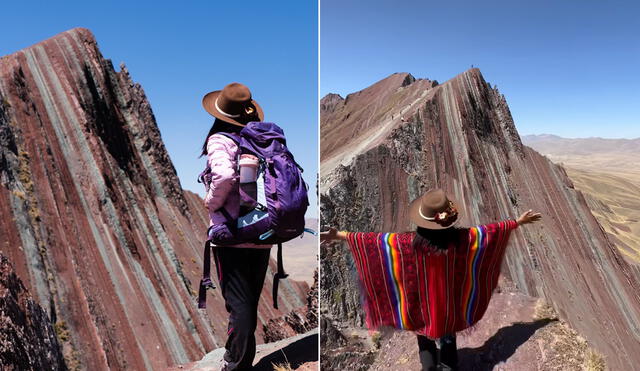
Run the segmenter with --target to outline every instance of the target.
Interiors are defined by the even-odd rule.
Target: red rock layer
[[[406,208],[409,202],[430,188],[440,187],[456,197],[464,209],[463,225],[471,225],[515,217],[530,208],[543,213],[543,221],[538,225],[522,228],[512,236],[503,271],[525,294],[544,298],[554,306],[560,315],[606,357],[607,364],[614,369],[631,369],[640,363],[640,272],[623,260],[591,213],[582,194],[574,189],[564,170],[521,143],[504,96],[486,84],[478,69],[472,69],[439,86],[420,80],[407,84],[400,83],[407,74],[396,74],[342,100],[331,97],[321,103],[321,144],[328,151],[321,153],[322,224],[334,225],[342,229],[362,231],[402,231],[411,229]],[[340,248],[323,248],[322,281],[322,301],[333,318],[350,318],[357,322],[361,321],[354,279],[348,268],[353,264]],[[350,125],[345,125],[355,115],[362,118]]]
[[[202,201],[198,196],[182,190],[174,168],[164,147],[152,112],[141,86],[133,82],[124,66],[116,73],[110,61],[103,58],[91,33],[85,29],[73,29],[11,55],[0,58],[0,249],[15,265],[17,273],[37,300],[67,326],[69,335],[63,346],[83,369],[156,369],[201,358],[207,351],[219,347],[226,337],[226,314],[219,290],[212,292],[206,313],[196,310],[195,297],[202,267],[202,249],[204,233],[208,224]],[[306,284],[287,282],[281,285],[280,312],[272,309],[270,300],[262,300],[259,311],[259,325],[304,304]],[[271,278],[267,279],[263,293],[270,299]]]

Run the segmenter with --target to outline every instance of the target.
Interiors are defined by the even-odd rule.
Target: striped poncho
[[[444,250],[414,248],[412,243],[415,233],[347,233],[347,238],[362,286],[367,325],[371,330],[384,325],[411,331],[432,338],[437,338],[463,330],[475,324],[484,314],[496,285],[510,232],[519,225],[514,221],[509,220],[497,223],[460,230],[461,235],[457,243]]]

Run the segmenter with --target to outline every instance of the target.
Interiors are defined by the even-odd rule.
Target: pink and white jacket
[[[209,212],[210,226],[213,225],[213,216],[218,214],[223,206],[229,214],[234,219],[238,217],[240,200],[238,175],[237,168],[237,161],[239,148],[235,142],[226,136],[219,134],[212,134],[207,141],[207,157],[208,165],[211,170],[211,182],[204,199],[204,203]],[[273,245],[259,245],[249,243],[232,246],[236,247],[265,248],[269,248]]]

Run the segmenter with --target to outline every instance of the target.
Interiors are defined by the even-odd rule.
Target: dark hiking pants
[[[435,341],[421,335],[417,336],[419,351],[419,356],[423,371],[442,370],[458,370],[458,360],[456,340],[455,335],[446,335],[439,339],[440,347],[439,357],[438,354],[438,350]]]
[[[257,308],[269,261],[270,249],[241,248],[225,247],[214,248],[214,253],[222,294],[225,300],[225,307],[229,313],[228,338],[225,346],[226,350],[224,357],[228,364],[226,370],[246,370],[251,368],[256,349],[255,331],[257,323]]]

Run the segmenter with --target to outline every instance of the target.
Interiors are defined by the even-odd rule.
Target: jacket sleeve
[[[211,170],[211,181],[208,192],[205,196],[204,202],[209,211],[215,211],[223,206],[229,193],[237,181],[236,172],[236,160],[238,147],[234,141],[227,137],[217,134],[213,134],[209,139],[207,143],[207,156],[208,165]]]

